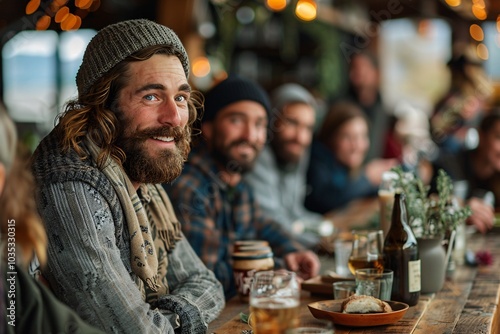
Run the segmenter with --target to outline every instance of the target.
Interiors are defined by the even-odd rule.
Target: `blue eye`
[[[187,100],[187,97],[186,97],[182,95],[179,95],[181,96],[177,96],[176,99],[175,97],[176,101],[181,102],[183,102]]]
[[[152,94],[147,94],[149,95],[144,96],[144,100],[145,99],[149,101],[154,101],[158,99]]]

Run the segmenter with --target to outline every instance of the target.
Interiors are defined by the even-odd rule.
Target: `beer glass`
[[[353,239],[351,255],[350,255],[348,263],[349,269],[354,276],[357,269],[372,268],[382,271],[384,269],[383,256],[383,230],[356,230],[352,232],[353,234]]]
[[[398,174],[392,171],[385,171],[382,176],[382,181],[379,187],[378,191],[378,195],[380,214],[380,227],[383,231],[383,235],[384,239],[387,234],[391,224],[391,218],[396,188],[396,182],[398,178]]]
[[[299,323],[300,289],[295,273],[284,270],[276,271],[263,271],[255,273],[250,292],[250,309],[252,320],[252,329],[254,334],[266,334],[285,333],[286,330],[298,327]]]

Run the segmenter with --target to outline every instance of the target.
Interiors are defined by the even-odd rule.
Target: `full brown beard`
[[[117,146],[121,148],[127,156],[123,166],[128,176],[132,182],[157,184],[172,182],[181,174],[184,163],[186,160],[190,150],[188,131],[187,128],[177,127],[164,127],[160,128],[151,128],[134,132],[125,136],[123,134],[117,141]],[[176,143],[174,149],[166,149],[162,151],[156,156],[151,156],[148,152],[145,146],[145,142],[149,139],[154,137],[173,137]]]
[[[290,143],[294,143],[294,140],[283,140],[277,136],[270,142],[272,147],[280,164],[286,165],[291,164],[297,164],[302,157],[302,155],[298,155],[291,153],[285,149],[286,145]]]
[[[213,144],[214,149],[213,150],[214,157],[217,162],[224,167],[227,172],[237,174],[245,174],[253,169],[258,154],[261,150],[255,145],[244,140],[238,140],[225,145],[227,146],[219,145],[214,141]],[[256,154],[252,160],[246,160],[237,158],[233,156],[230,152],[232,148],[244,143],[248,144],[255,150]]]

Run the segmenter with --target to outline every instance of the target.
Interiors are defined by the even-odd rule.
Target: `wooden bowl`
[[[344,300],[326,300],[324,301],[319,301],[308,304],[308,308],[314,317],[320,319],[326,319],[332,321],[336,324],[355,327],[364,327],[386,325],[395,323],[401,319],[409,308],[407,304],[401,302],[389,301],[387,302],[391,307],[393,311],[386,313],[353,314],[343,313],[341,311],[341,305]]]

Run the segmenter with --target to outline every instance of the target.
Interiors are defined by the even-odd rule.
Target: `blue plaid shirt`
[[[249,185],[243,181],[234,187],[229,186],[219,178],[217,168],[205,145],[200,145],[192,151],[180,177],[170,185],[164,185],[182,225],[183,232],[195,251],[209,269],[213,271],[224,287],[226,300],[237,294],[232,268],[232,252],[234,241],[256,239],[268,241],[274,253],[277,266],[282,266],[283,261],[279,258],[288,253],[304,249],[298,242],[277,223],[264,215],[258,205]]]

